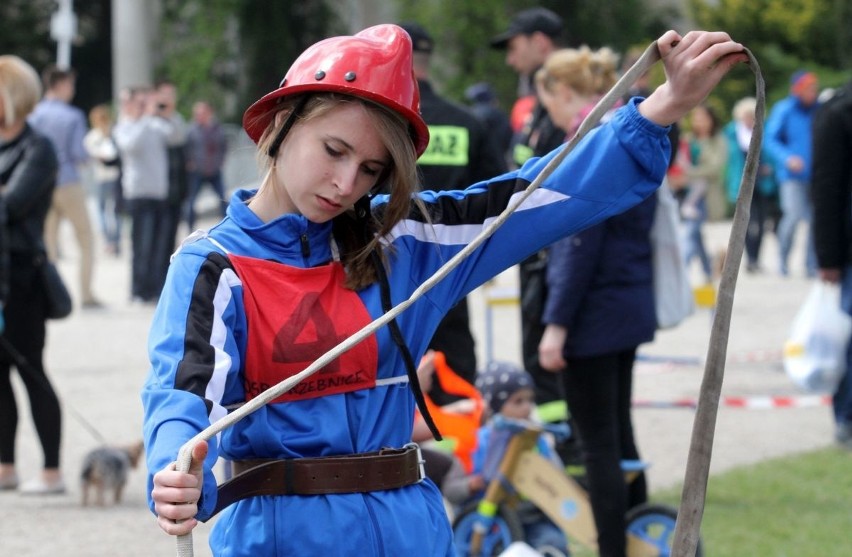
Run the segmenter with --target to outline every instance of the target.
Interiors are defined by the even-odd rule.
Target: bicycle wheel
[[[676,509],[667,505],[651,503],[645,503],[629,510],[626,517],[628,538],[634,537],[644,542],[645,547],[650,546],[658,551],[654,554],[659,557],[670,557],[677,515]],[[696,549],[695,557],[703,557],[703,551],[700,539]],[[644,551],[641,555],[648,555]]]
[[[479,553],[472,555],[470,545],[474,527],[483,519],[477,512],[478,502],[473,502],[464,508],[453,523],[454,540],[457,557],[491,557],[499,555],[514,541],[524,540],[523,528],[517,515],[514,511],[501,506],[498,511],[483,539]]]

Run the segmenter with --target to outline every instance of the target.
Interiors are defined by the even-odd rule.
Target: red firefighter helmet
[[[303,92],[335,92],[367,99],[402,115],[410,124],[415,151],[418,157],[424,152],[429,140],[428,128],[419,113],[420,105],[419,90],[412,68],[412,45],[408,33],[398,26],[389,23],[368,28],[352,36],[342,36],[325,39],[306,49],[290,67],[279,88],[267,94],[248,108],[243,116],[243,127],[253,141],[257,142],[269,124],[272,117],[270,109],[283,98]]]

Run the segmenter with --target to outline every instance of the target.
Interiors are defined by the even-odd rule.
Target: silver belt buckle
[[[413,448],[416,449],[416,454],[418,462],[419,468],[419,479],[417,483],[422,482],[426,476],[425,469],[425,460],[423,459],[421,450],[419,444],[412,442],[407,444],[402,448],[407,449]]]

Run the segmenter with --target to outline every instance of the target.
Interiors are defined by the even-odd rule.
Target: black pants
[[[765,225],[769,215],[769,199],[755,187],[751,201],[750,208],[750,217],[747,228],[745,240],[745,250],[748,264],[754,268],[758,265],[760,252],[765,230]]]
[[[165,229],[166,200],[142,198],[127,200],[132,221],[131,230],[132,257],[131,264],[131,296],[145,301],[155,301],[160,295],[165,279],[167,266],[162,255],[165,251],[171,231]],[[170,242],[174,244],[173,234]]]
[[[33,421],[42,446],[45,468],[58,468],[61,431],[61,413],[59,401],[45,373],[43,362],[43,352],[46,337],[45,298],[38,271],[33,264],[34,255],[28,254],[18,255],[12,254],[10,258],[11,272],[8,302],[3,310],[5,329],[0,347],[0,464],[15,464],[15,443],[18,421],[18,411],[11,382],[11,368],[15,366],[28,394]],[[24,359],[16,362],[6,346],[7,342]]]
[[[579,439],[585,463],[591,505],[599,537],[600,557],[625,557],[625,515],[628,509],[647,500],[647,484],[643,473],[627,486],[620,464],[622,459],[639,459],[633,432],[631,416],[632,374],[636,352],[635,348],[625,351],[589,358],[567,360],[567,370],[563,374],[566,399]]]

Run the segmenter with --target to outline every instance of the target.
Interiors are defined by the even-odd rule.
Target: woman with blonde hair
[[[41,97],[41,87],[39,77],[30,65],[17,56],[3,55],[0,59],[0,195],[8,249],[8,286],[4,285],[0,299],[5,326],[0,341],[0,490],[18,489],[25,494],[62,494],[65,488],[60,470],[61,411],[58,399],[45,372],[43,358],[46,336],[47,298],[40,268],[46,260],[43,230],[46,215],[50,206],[58,169],[57,157],[49,139],[35,131],[25,120]],[[20,485],[15,465],[15,444],[18,421],[18,409],[11,383],[11,368],[14,364],[28,394],[32,416],[44,455],[44,465],[40,475]]]
[[[618,55],[607,47],[592,51],[587,45],[576,49],[560,49],[551,54],[536,74],[535,81],[538,95],[556,125],[565,131],[568,137],[572,136],[585,117],[600,99],[617,81]],[[601,120],[605,122],[611,116],[611,112]]]
[[[547,297],[543,313],[544,333],[539,346],[539,360],[543,368],[559,375],[588,480],[590,501],[598,535],[599,550],[602,557],[623,557],[625,553],[626,510],[647,501],[646,475],[641,474],[627,486],[621,468],[621,460],[639,460],[631,416],[632,374],[638,345],[653,340],[657,325],[654,303],[650,232],[656,206],[656,196],[649,196],[635,206],[554,243],[550,248],[547,269]],[[608,47],[597,50],[582,48],[556,51],[545,63],[536,76],[539,94],[554,121],[571,136],[588,113],[616,81],[617,57]]]

